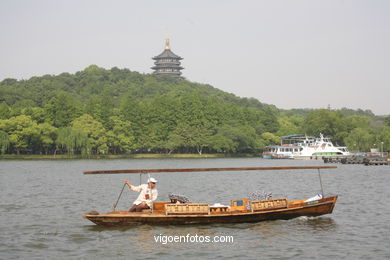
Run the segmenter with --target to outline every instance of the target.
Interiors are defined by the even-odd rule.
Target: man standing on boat
[[[156,188],[157,180],[152,177],[148,179],[148,184],[144,184],[137,186],[132,186],[126,178],[125,183],[128,185],[129,189],[140,193],[138,197],[134,202],[132,207],[129,210],[129,212],[140,212],[144,209],[149,209],[152,207],[152,203],[156,200],[158,195],[158,191]]]

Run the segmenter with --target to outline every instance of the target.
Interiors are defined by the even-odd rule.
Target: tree
[[[89,141],[90,141],[86,133],[83,132],[79,130],[71,128],[72,127],[64,127],[66,128],[62,128],[58,129],[57,133],[56,146],[56,151],[59,149],[68,153],[72,155],[76,153],[80,153],[84,155],[90,154],[91,152],[91,145]]]
[[[266,146],[271,145],[275,145],[280,144],[281,138],[271,133],[267,132],[261,135],[262,140],[263,139]]]
[[[374,142],[379,146],[377,147],[384,151],[390,151],[390,126],[384,126],[386,127],[382,127],[380,130],[375,132],[374,135]]]
[[[1,154],[4,154],[7,150],[9,148],[10,142],[9,138],[7,133],[1,130],[0,131],[0,150]]]
[[[210,148],[215,151],[219,153],[235,153],[237,150],[237,144],[231,139],[227,137],[221,132],[217,133],[217,134],[210,137]]]
[[[76,103],[73,97],[69,94],[63,93],[59,93],[56,97],[52,98],[48,104],[44,108],[46,112],[49,122],[56,127],[65,127],[69,125],[72,121],[80,115],[80,105]]]
[[[45,154],[48,154],[49,150],[54,144],[57,137],[57,128],[54,127],[48,123],[42,123],[44,124],[39,124],[38,127],[39,132],[40,140],[41,145],[45,152]]]
[[[385,118],[385,122],[386,126],[390,126],[390,115]]]
[[[42,123],[46,121],[47,120],[47,116],[46,112],[43,108],[37,107],[30,107],[22,109],[22,114],[32,117],[30,118],[38,123]]]
[[[17,84],[18,81],[15,79],[11,78],[7,78],[5,79],[1,82],[0,83],[2,85],[9,86],[13,86],[11,85]]]
[[[354,128],[356,129],[352,130],[350,134],[345,138],[345,142],[350,150],[355,151],[369,151],[373,142],[373,137],[369,132],[367,129],[361,128]]]
[[[100,95],[91,97],[87,103],[86,108],[86,112],[92,116],[98,121],[102,123],[105,127],[108,127],[110,117],[113,116],[113,110],[114,104],[113,99],[109,92],[110,91],[105,91]]]
[[[309,135],[313,135],[317,136],[321,133],[327,137],[331,137],[337,143],[343,144],[343,140],[347,133],[347,129],[344,123],[342,115],[339,113],[325,109],[321,109],[319,110],[315,110],[311,112],[305,117],[303,130]]]
[[[185,141],[182,135],[181,136],[181,131],[178,129],[169,134],[167,141],[165,142],[163,147],[168,150],[168,154],[170,154],[175,150],[185,146]]]
[[[27,149],[28,147],[32,148],[36,144],[39,137],[40,132],[37,123],[31,119],[31,117],[23,115],[18,116],[8,119],[4,120],[0,120],[0,130],[1,130],[8,134],[9,144],[14,147],[18,155],[22,149]]]
[[[219,140],[224,140],[225,144],[227,144],[231,147],[224,147],[229,149],[227,152],[253,153],[260,149],[260,145],[261,141],[259,137],[256,134],[255,129],[249,126],[232,126],[226,125],[221,127],[218,131],[217,135],[221,135],[228,139],[232,140],[228,142],[222,138],[218,137]],[[214,141],[215,143],[215,138]]]
[[[352,115],[344,118],[344,123],[349,132],[355,128],[368,128],[369,126],[369,124],[372,120],[373,119],[367,116],[356,115]]]
[[[118,116],[114,116],[110,118],[110,125],[113,125],[112,130],[108,131],[106,135],[107,137],[107,142],[111,153],[117,154],[118,153],[127,153],[131,152],[131,150],[135,148],[134,140],[135,140],[132,129],[132,124],[129,122],[120,120]]]
[[[132,122],[136,125],[140,120],[139,114],[140,116],[142,112],[140,108],[140,104],[131,94],[127,94],[121,101],[120,106],[120,113],[123,118],[127,121]]]
[[[277,136],[283,136],[288,135],[301,133],[301,130],[303,122],[303,117],[299,117],[295,116],[296,117],[280,117],[278,118],[279,128],[277,132],[276,133]]]
[[[195,149],[197,153],[201,155],[203,151],[203,149],[209,145],[210,141],[211,132],[207,128],[203,128],[201,125],[197,126],[191,126],[187,124],[181,124],[169,135],[168,140],[168,146],[166,146],[170,152],[169,153],[173,151],[173,149],[181,147],[186,149],[190,151]]]
[[[9,106],[6,103],[2,102],[0,104],[0,119],[7,119],[9,118],[11,114],[11,110]]]
[[[107,138],[105,135],[106,131],[102,124],[87,114],[85,114],[73,120],[71,124],[73,129],[77,130],[82,133],[86,134],[93,150],[97,154],[106,154],[108,151]]]

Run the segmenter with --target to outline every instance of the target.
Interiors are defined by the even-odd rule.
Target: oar
[[[126,183],[124,183],[124,184],[118,198],[116,202],[113,206],[113,210],[114,212],[119,201],[124,189],[126,185]]]
[[[84,171],[84,174],[111,174],[134,173],[150,173],[173,172],[199,172],[222,171],[242,171],[265,170],[287,170],[310,169],[323,169],[338,168],[335,166],[285,166],[281,167],[241,167],[219,168],[188,168],[176,169],[172,168],[168,169],[134,169],[112,170],[102,170],[88,171]]]

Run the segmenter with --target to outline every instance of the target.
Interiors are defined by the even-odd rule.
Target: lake
[[[82,175],[84,170],[160,168],[290,166],[324,165],[322,161],[270,160],[255,158],[225,158],[221,159],[148,159],[112,160],[0,161],[0,259],[224,259],[228,258],[257,259],[390,259],[389,239],[390,235],[390,166],[338,165],[337,169],[321,169],[322,180],[325,195],[338,194],[339,198],[333,214],[310,218],[302,217],[290,220],[280,220],[255,223],[172,226],[158,226],[142,225],[127,227],[100,227],[82,218],[83,214],[95,209],[101,213],[108,212],[117,199],[126,177],[134,184],[139,185],[139,175],[120,174],[114,175]],[[309,198],[321,192],[317,170],[283,171],[212,172],[190,173],[159,173],[151,175],[158,179],[159,201],[168,200],[168,194],[172,192],[186,195],[193,202],[200,202],[230,204],[230,199],[243,198],[256,191],[272,192],[274,198],[286,196],[289,200]],[[187,241],[162,243],[160,238],[175,237],[228,237],[234,240],[224,243]],[[138,195],[126,188],[116,209],[128,209]]]

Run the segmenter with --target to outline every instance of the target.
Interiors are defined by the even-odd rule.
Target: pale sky
[[[264,103],[273,104],[280,108],[326,108],[329,104],[333,109],[342,107],[368,109],[379,115],[390,114],[390,1],[368,0],[270,0],[266,1],[228,0],[146,0],[140,1],[120,0],[0,0],[0,81],[8,77],[22,79],[48,74],[75,73],[92,64],[108,69],[114,66],[144,73],[151,73],[153,64],[152,57],[163,51],[166,37],[170,38],[173,52],[183,57],[183,76],[191,81],[208,84],[241,97],[253,97]]]

